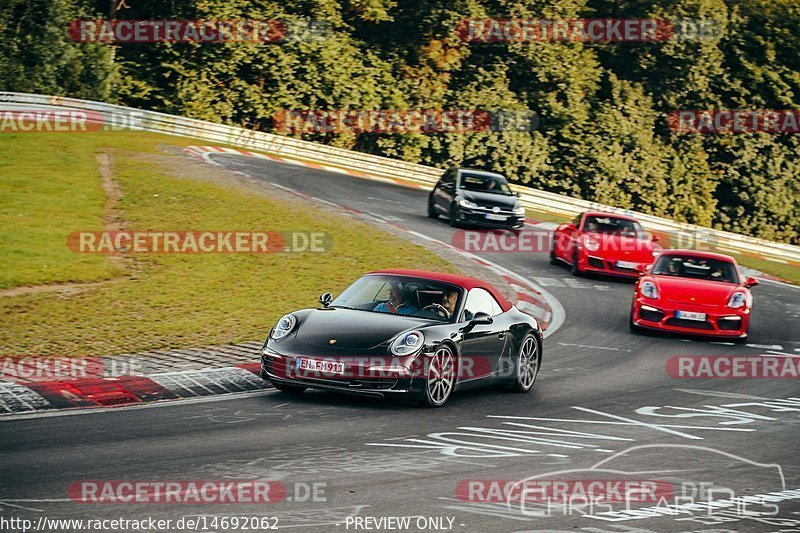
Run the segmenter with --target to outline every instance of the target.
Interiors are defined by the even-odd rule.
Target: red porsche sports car
[[[649,235],[635,218],[619,214],[589,211],[578,215],[572,222],[558,226],[554,232],[550,256],[551,264],[557,264],[561,261],[570,265],[572,273],[576,275],[585,272],[594,272],[610,275],[634,278],[638,276],[638,267],[651,265],[663,248],[657,244],[658,237]]]
[[[681,333],[707,335],[743,339],[747,337],[752,305],[752,296],[749,288],[759,284],[755,278],[749,277],[744,280],[736,262],[732,257],[716,253],[687,250],[669,250],[662,253],[652,267],[641,269],[640,278],[636,283],[630,320],[631,330],[654,329]]]

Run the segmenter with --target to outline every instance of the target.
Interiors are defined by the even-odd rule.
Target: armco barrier
[[[291,137],[250,130],[161,113],[141,110],[99,102],[53,96],[8,92],[0,92],[0,102],[14,107],[27,106],[39,108],[45,106],[96,111],[102,113],[138,114],[138,130],[203,139],[216,143],[261,151],[289,158],[340,167],[349,170],[431,186],[443,172],[436,168],[297,139]],[[535,210],[571,216],[588,209],[594,209],[628,213],[637,217],[651,230],[669,233],[690,235],[697,241],[714,245],[720,249],[758,256],[771,260],[800,266],[800,247],[706,228],[630,211],[521,186],[515,186],[524,206]]]

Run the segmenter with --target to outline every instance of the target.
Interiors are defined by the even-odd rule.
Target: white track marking
[[[747,347],[751,348],[767,350],[775,350],[782,351],[784,346],[780,345],[773,345],[753,344],[746,344]]]

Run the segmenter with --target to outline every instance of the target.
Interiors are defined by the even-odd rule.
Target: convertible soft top
[[[506,312],[513,306],[495,287],[483,281],[473,278],[465,276],[453,274],[429,271],[396,269],[386,269],[371,272],[368,274],[386,274],[404,276],[443,282],[459,286],[467,290],[474,288],[480,288],[489,292],[497,301],[500,305],[503,311]]]

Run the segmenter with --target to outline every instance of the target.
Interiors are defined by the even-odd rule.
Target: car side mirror
[[[493,318],[488,314],[484,312],[476,312],[472,319],[460,330],[463,333],[467,333],[479,325],[487,325],[493,323]]]
[[[333,298],[331,293],[327,292],[322,294],[319,298],[319,302],[323,305],[323,307],[327,308],[329,307],[331,303]]]
[[[488,325],[493,323],[493,318],[488,314],[484,312],[476,312],[471,321],[469,321],[469,325],[473,326],[482,325]]]
[[[759,283],[757,279],[753,277],[748,277],[746,280],[744,287],[749,288],[750,288],[760,284]]]

